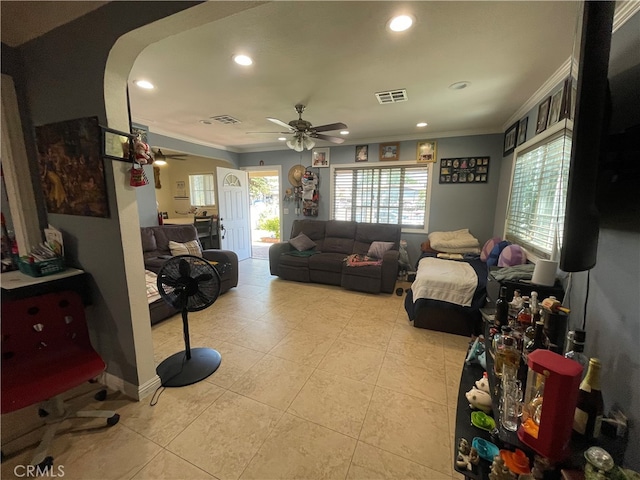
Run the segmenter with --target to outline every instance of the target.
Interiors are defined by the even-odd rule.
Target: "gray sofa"
[[[167,225],[161,226],[141,227],[141,235],[145,268],[158,274],[163,264],[172,256],[169,246],[169,241],[184,243],[198,239],[197,229],[192,225]],[[238,257],[233,251],[208,249],[202,252],[204,258],[226,266],[218,269],[221,280],[221,294],[238,285]],[[150,304],[151,323],[153,324],[177,312],[162,299]]]
[[[271,245],[269,252],[270,273],[283,279],[304,282],[311,282],[342,286],[347,289],[370,293],[390,293],[394,292],[398,271],[398,253],[401,231],[400,225],[362,223],[331,220],[326,221],[314,220],[294,220],[290,238],[294,238],[303,233],[316,243],[315,253],[307,255],[298,255],[288,241]],[[383,254],[382,265],[347,266],[344,259],[351,254],[366,255],[373,241],[393,242],[394,246]]]

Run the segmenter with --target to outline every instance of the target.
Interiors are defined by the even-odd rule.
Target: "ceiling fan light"
[[[304,140],[304,146],[307,150],[311,150],[315,145],[315,143],[311,138],[307,137]]]
[[[286,143],[287,147],[291,149],[295,149],[295,145],[294,144],[291,140],[287,140]]]
[[[155,165],[162,166],[167,164],[167,162],[163,159],[156,159],[154,162]]]

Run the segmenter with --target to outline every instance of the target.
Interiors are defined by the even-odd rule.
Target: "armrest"
[[[206,249],[202,253],[204,259],[217,262],[222,265],[227,263],[231,266],[224,272],[223,279],[230,279],[232,286],[236,286],[238,281],[238,258],[236,253],[228,250]]]
[[[287,242],[279,242],[271,245],[269,249],[269,262],[271,276],[272,275],[278,276],[278,270],[279,258],[282,254],[293,250],[293,247]]]
[[[391,293],[394,291],[398,273],[399,257],[399,250],[389,250],[383,254],[383,260],[381,268],[381,291],[387,293]]]

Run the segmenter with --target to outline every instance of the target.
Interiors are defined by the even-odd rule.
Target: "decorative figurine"
[[[482,378],[478,380],[474,383],[476,388],[489,394],[491,393],[490,390],[489,384],[486,372],[485,372]]]
[[[456,465],[459,469],[473,471],[474,467],[478,465],[479,461],[479,455],[476,449],[470,446],[469,442],[464,438],[460,438],[458,446],[458,453],[455,461]]]
[[[500,455],[496,455],[493,460],[493,461],[489,475],[489,480],[515,480],[516,476],[509,470],[504,461]]]
[[[474,387],[465,394],[465,395],[471,407],[482,411],[488,414],[492,409],[492,403],[490,394],[486,392],[475,387]]]

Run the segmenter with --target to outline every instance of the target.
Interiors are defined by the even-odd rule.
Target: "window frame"
[[[427,184],[424,208],[424,228],[415,228],[402,226],[401,233],[428,233],[429,227],[430,208],[433,177],[433,163],[421,163],[401,161],[395,161],[388,164],[385,162],[373,162],[368,164],[356,163],[334,164],[330,165],[330,207],[329,218],[334,219],[335,179],[335,169],[355,169],[360,170],[382,168],[427,168]]]
[[[207,207],[216,206],[216,178],[214,172],[206,172],[202,173],[192,173],[188,174],[189,192],[189,201],[191,207]],[[192,177],[207,177],[208,175],[211,179],[211,184],[212,188],[210,191],[211,193],[212,203],[208,204],[199,205],[195,203],[194,198],[194,190],[192,186]],[[200,191],[202,191],[205,196],[209,190],[204,189]]]
[[[516,170],[516,163],[519,157],[552,142],[561,137],[568,137],[571,142],[572,138],[572,122],[568,120],[565,122],[560,122],[524,144],[515,149],[512,160],[508,197],[505,208],[505,212],[503,232],[503,238],[508,240],[521,246],[526,253],[529,260],[535,263],[540,259],[545,259],[558,260],[562,245],[557,234],[555,236],[555,240],[550,253],[545,252],[542,247],[534,245],[522,244],[520,240],[515,238],[507,232],[509,224],[509,217]],[[556,213],[556,226],[563,230],[564,228],[564,222],[558,222],[560,217],[564,218],[565,211]],[[569,149],[565,158],[568,166],[570,162],[571,149]],[[564,180],[565,185],[568,185],[569,171]],[[565,192],[565,204],[564,208],[566,212],[566,189]]]

